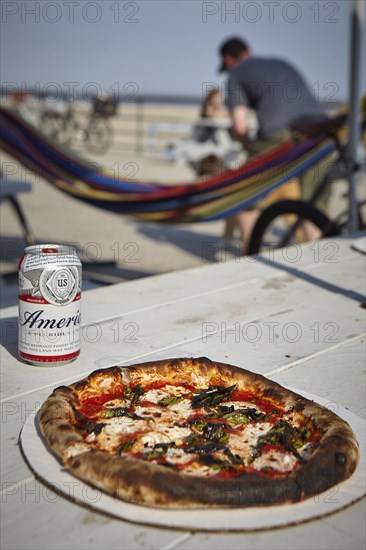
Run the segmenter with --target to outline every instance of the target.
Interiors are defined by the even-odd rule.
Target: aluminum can
[[[18,320],[19,328],[19,356],[27,362],[37,365],[50,366],[61,365],[76,359],[80,352],[81,290],[81,263],[74,248],[67,245],[44,244],[27,247],[23,256],[19,263],[19,316]]]

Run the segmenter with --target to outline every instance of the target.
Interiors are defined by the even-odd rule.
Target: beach
[[[233,260],[245,262],[239,253],[239,243],[235,242],[231,252],[225,249],[223,241],[224,221],[203,223],[167,225],[136,220],[128,216],[116,214],[90,206],[63,193],[4,154],[2,158],[3,176],[7,179],[26,181],[32,184],[32,192],[20,194],[18,198],[37,241],[41,243],[55,243],[74,244],[84,264],[84,290],[99,284],[126,281],[199,266],[212,262]],[[184,138],[184,132],[155,135],[154,150],[149,152],[148,134],[152,126],[167,120],[167,107],[154,105],[144,107],[141,142],[136,142],[135,106],[124,105],[112,121],[115,138],[113,145],[107,153],[100,155],[87,153],[81,144],[76,146],[78,153],[95,165],[136,181],[153,181],[173,185],[179,182],[195,182],[195,174],[188,165],[174,163],[160,157],[165,145],[170,140]],[[2,292],[1,305],[5,307],[15,302],[17,293],[16,265],[23,252],[25,243],[19,223],[8,201],[4,200],[0,205],[1,253]],[[169,120],[176,120],[178,124],[193,123],[197,118],[199,110],[195,107],[180,107],[169,106]],[[329,207],[332,213],[339,211],[345,203],[344,197],[345,183],[340,182],[332,186],[332,194]]]

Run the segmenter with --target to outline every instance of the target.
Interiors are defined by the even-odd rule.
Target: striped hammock
[[[257,156],[241,167],[194,183],[186,183],[168,186],[160,183],[136,182],[118,178],[92,168],[89,162],[57,144],[10,110],[0,107],[0,147],[24,165],[64,192],[91,205],[148,221],[186,223],[202,221],[212,221],[227,217],[244,208],[249,207],[272,191],[293,178],[298,177],[322,160],[332,154],[335,149],[335,141],[331,138],[311,139],[298,143],[287,141],[265,153]]]

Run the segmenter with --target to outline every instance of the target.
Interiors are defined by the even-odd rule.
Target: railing
[[[113,98],[118,104],[117,115],[111,119],[114,133],[114,139],[112,147],[116,151],[139,154],[153,154],[158,155],[164,151],[168,144],[172,141],[181,139],[187,136],[192,125],[198,120],[202,101],[202,97],[187,96],[147,95],[138,95],[133,92]],[[30,109],[34,111],[40,110],[45,99],[52,101],[69,100],[68,94],[59,93],[54,98],[49,94],[42,94],[39,90],[25,89],[17,90],[14,83],[12,87],[6,87],[0,88],[0,97],[2,102],[9,102],[16,96],[22,96],[22,102],[26,97]],[[74,93],[72,100],[78,110],[86,115],[90,109],[95,97],[84,98],[81,94]],[[256,125],[254,115],[250,122],[254,129]],[[323,104],[331,110],[335,108],[333,103],[328,105]]]
[[[191,105],[175,103],[162,103],[156,104],[142,100],[135,103],[119,104],[118,115],[113,121],[115,133],[114,147],[118,147],[121,150],[142,153],[157,154],[161,153],[170,141],[183,138],[188,135],[191,127],[198,118],[199,114],[199,105],[195,106]]]
[[[183,138],[187,135],[191,126],[199,117],[201,98],[181,96],[174,96],[140,95],[133,98],[120,96],[117,100],[118,107],[116,116],[111,119],[114,132],[113,148],[120,151],[138,153],[138,154],[149,153],[160,154],[171,140]],[[51,101],[68,100],[67,96],[54,98],[48,96],[44,97],[40,94],[32,90],[27,90],[22,92],[22,100],[33,114],[36,119],[44,104],[45,99]],[[87,115],[91,109],[92,97],[88,100],[81,97],[74,96],[72,103],[79,112]],[[9,95],[9,90],[1,89],[0,93],[2,102],[11,103],[16,95],[21,95],[13,93]]]

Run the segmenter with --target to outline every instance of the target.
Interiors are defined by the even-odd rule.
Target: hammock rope
[[[193,183],[166,185],[155,182],[135,182],[125,179],[116,178],[105,171],[96,170],[95,166],[50,139],[15,113],[0,106],[0,147],[22,164],[67,194],[94,206],[149,221],[161,222],[188,223],[200,221],[213,221],[227,217],[244,208],[249,207],[272,191],[293,178],[298,177],[321,161],[332,155],[336,147],[335,140],[331,138],[308,139],[298,144],[289,140],[261,155],[257,156],[238,169],[226,171],[218,175]]]

